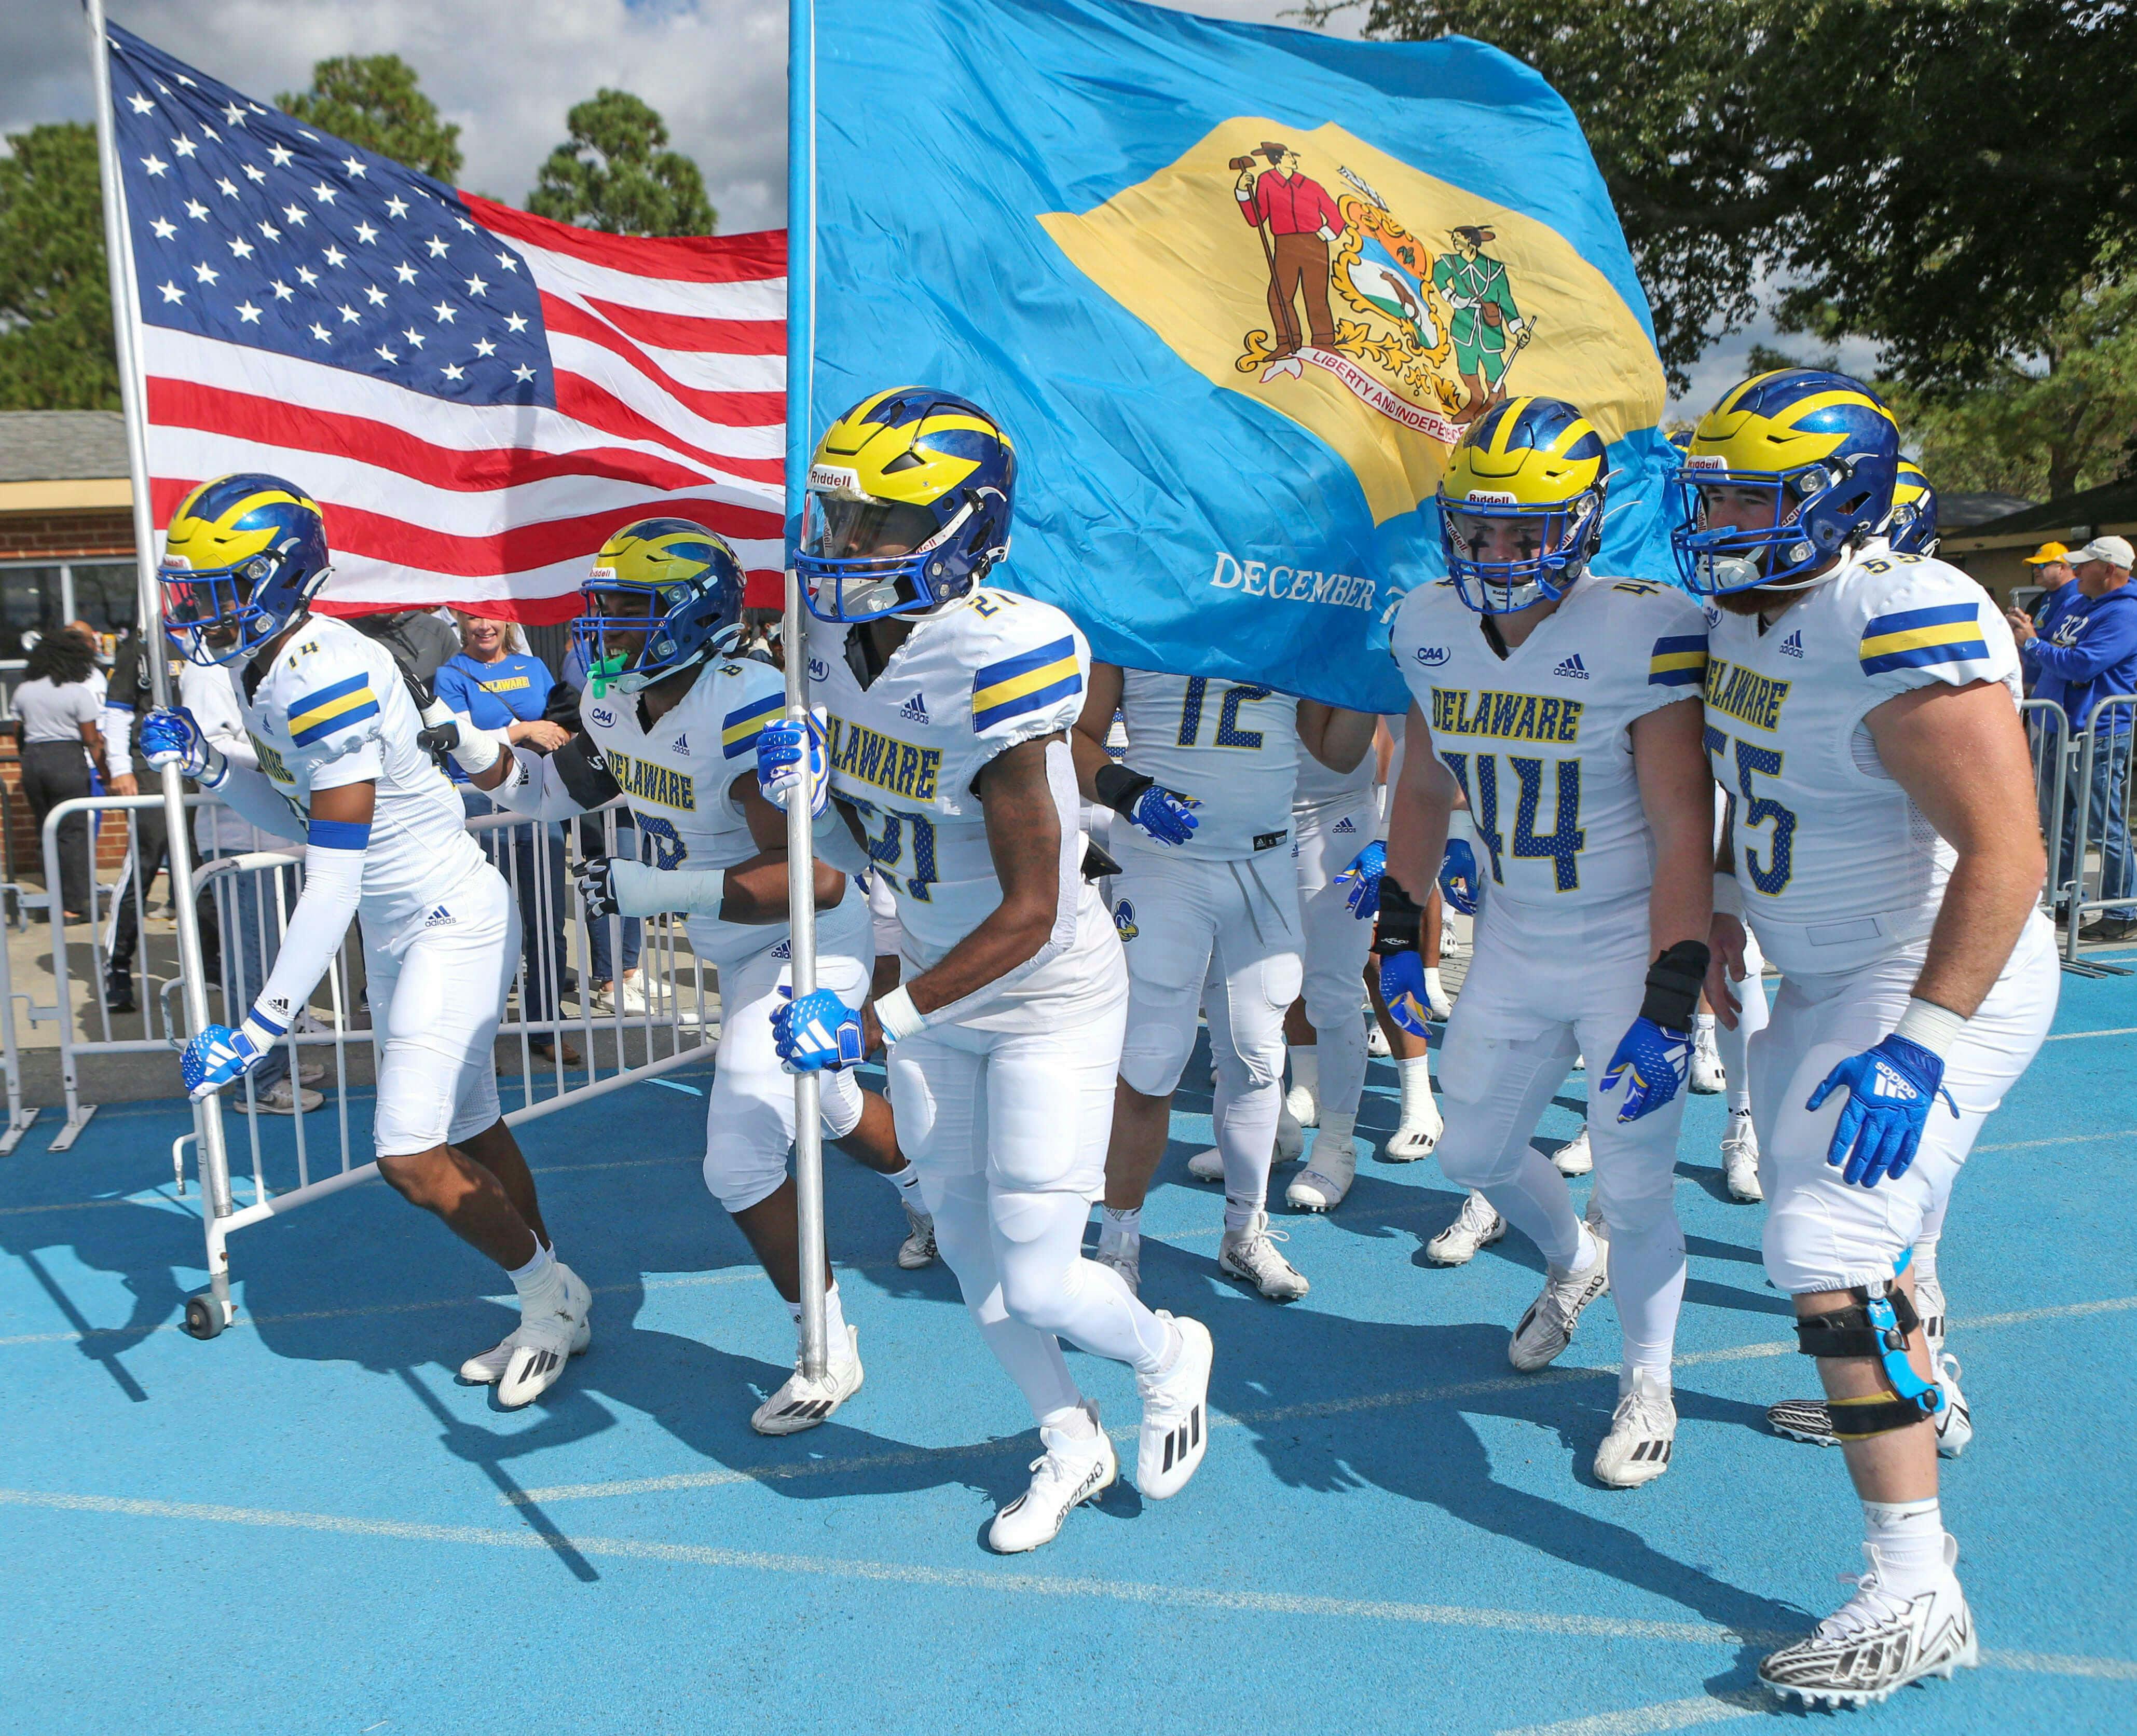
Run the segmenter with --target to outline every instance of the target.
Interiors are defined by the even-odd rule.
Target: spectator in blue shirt
[[[568,731],[543,717],[554,677],[539,659],[511,649],[511,622],[455,610],[461,650],[436,671],[433,685],[439,698],[484,730],[505,730],[511,741],[547,753],[569,739]],[[511,829],[510,862],[494,831],[482,834],[485,849],[517,890],[523,924],[523,1018],[530,1026],[553,1023],[557,1015],[557,987],[562,980],[565,960],[564,847],[560,827],[521,821]],[[469,786],[457,765],[448,764],[470,817],[498,812],[487,796]],[[544,1060],[556,1057],[557,1040],[544,1031],[530,1034],[530,1048]],[[569,1065],[580,1058],[567,1038],[562,1044],[562,1060]]]
[[[2126,539],[2107,535],[2096,539],[2069,557],[2076,578],[2076,592],[2048,612],[2051,627],[2042,632],[2025,612],[2013,608],[2008,615],[2036,697],[2060,704],[2074,733],[2085,731],[2102,699],[2137,694],[2137,592],[2130,588],[2133,550]],[[2114,898],[2132,891],[2130,841],[2124,791],[2130,766],[2131,706],[2111,711],[2098,739],[2086,799],[2088,838],[2100,850],[2100,898]],[[2137,905],[2110,906],[2086,934],[2117,941],[2137,932]],[[2076,791],[2064,817],[2062,861],[2066,878],[2081,883],[2083,864],[2075,860]]]

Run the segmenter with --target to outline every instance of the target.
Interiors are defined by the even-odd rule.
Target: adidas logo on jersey
[[[1586,680],[1590,678],[1580,656],[1576,653],[1560,662],[1552,671],[1555,677]]]
[[[1798,629],[1789,635],[1781,643],[1779,649],[1781,654],[1800,659],[1804,656],[1801,641],[1801,630]]]
[[[687,734],[684,734],[678,736],[671,744],[669,751],[679,755],[687,755],[689,750],[687,745]]]
[[[791,960],[791,939],[781,940],[772,950],[771,956],[775,959]]]
[[[1357,829],[1354,817],[1346,816],[1338,822],[1333,829],[1336,834],[1354,834]]]
[[[923,724],[930,722],[923,694],[917,692],[899,709],[899,715],[907,720]]]
[[[436,907],[426,919],[425,925],[427,929],[454,924],[457,920],[445,906]]]

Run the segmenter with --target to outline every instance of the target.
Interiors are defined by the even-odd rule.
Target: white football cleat
[[[1914,1303],[1933,1366],[1943,1353],[1946,1334],[1946,1302],[1937,1276],[1916,1274]]]
[[[1221,1272],[1253,1285],[1263,1296],[1276,1301],[1289,1301],[1305,1295],[1310,1288],[1307,1280],[1291,1265],[1273,1244],[1288,1237],[1285,1231],[1269,1229],[1268,1214],[1263,1210],[1244,1230],[1225,1230],[1220,1246],[1218,1262]]]
[[[1575,1136],[1553,1153],[1551,1161],[1560,1173],[1567,1177],[1576,1177],[1589,1173],[1594,1167],[1588,1123],[1584,1119]]]
[[[1167,1499],[1183,1488],[1202,1461],[1207,1447],[1207,1394],[1214,1358],[1214,1345],[1207,1329],[1198,1321],[1159,1310],[1159,1318],[1170,1320],[1182,1337],[1181,1349],[1171,1368],[1161,1376],[1136,1376],[1143,1407],[1139,1437],[1137,1482],[1139,1491],[1147,1499]]]
[[[1469,1261],[1481,1248],[1504,1237],[1507,1223],[1481,1192],[1471,1191],[1467,1196],[1455,1221],[1426,1245],[1427,1257],[1436,1265],[1458,1265]]]
[[[1886,1699],[1895,1690],[1930,1675],[1950,1678],[1957,1668],[1976,1666],[1979,1660],[1974,1621],[1955,1574],[1957,1542],[1947,1534],[1945,1543],[1945,1573],[1937,1587],[1908,1601],[1884,1591],[1878,1578],[1879,1557],[1874,1544],[1863,1545],[1870,1570],[1860,1576],[1842,1576],[1857,1584],[1856,1594],[1811,1635],[1767,1656],[1759,1664],[1758,1675],[1769,1687],[1813,1705],[1857,1706]]]
[[[1645,1369],[1631,1370],[1631,1383],[1616,1404],[1609,1431],[1599,1448],[1594,1463],[1594,1474],[1599,1481],[1613,1488],[1636,1488],[1660,1476],[1669,1467],[1677,1419],[1670,1387]]]
[[[1291,1183],[1287,1192],[1287,1202],[1292,1208],[1313,1212],[1326,1212],[1341,1204],[1355,1179],[1356,1162],[1352,1118],[1331,1115],[1326,1124],[1317,1129],[1312,1154],[1301,1174]]]
[[[1097,1262],[1114,1270],[1120,1275],[1131,1291],[1139,1296],[1140,1266],[1140,1235],[1127,1238],[1119,1245],[1109,1247],[1103,1240],[1093,1256]]]
[[[1769,1406],[1765,1413],[1768,1426],[1775,1432],[1789,1439],[1818,1446],[1838,1446],[1826,1404],[1822,1399],[1782,1401]]]
[[[1760,1153],[1752,1119],[1748,1111],[1731,1111],[1720,1149],[1726,1190],[1731,1199],[1741,1202],[1758,1202],[1765,1197],[1758,1172]]]
[[[1432,1090],[1429,1067],[1421,1061],[1399,1063],[1401,1105],[1398,1127],[1385,1141],[1381,1153],[1384,1161],[1397,1163],[1417,1162],[1432,1153],[1443,1131],[1443,1119]]]
[[[1284,1110],[1299,1124],[1305,1127],[1312,1127],[1317,1124],[1320,1109],[1316,1086],[1301,1080],[1291,1085],[1284,1098]]]
[[[1726,1074],[1719,1054],[1715,1026],[1711,1022],[1696,1028],[1687,1083],[1691,1092],[1699,1095],[1717,1095],[1726,1090]]]
[[[922,1269],[933,1262],[938,1256],[934,1223],[932,1215],[908,1205],[903,1205],[910,1231],[898,1251],[897,1262],[900,1268],[909,1270]]]
[[[511,1346],[506,1364],[497,1378],[498,1403],[504,1409],[518,1409],[534,1401],[559,1378],[570,1357],[584,1350],[590,1343],[591,1289],[561,1261],[557,1267],[562,1285],[562,1299],[534,1319],[525,1317],[506,1343]]]
[[[1438,967],[1426,967],[1424,971],[1426,992],[1425,1003],[1428,1017],[1432,1022],[1443,1023],[1451,1017],[1452,1001],[1442,982]]]
[[[1547,1265],[1546,1285],[1536,1301],[1530,1305],[1509,1340],[1508,1356],[1512,1366],[1523,1372],[1533,1372],[1548,1365],[1569,1346],[1581,1313],[1609,1290],[1607,1244],[1597,1240],[1598,1256],[1592,1265],[1578,1271]]]
[[[1077,1436],[1042,1426],[1039,1436],[1045,1451],[1030,1465],[1034,1475],[1028,1490],[999,1511],[988,1531],[988,1547],[1000,1553],[1028,1553],[1054,1539],[1073,1507],[1093,1498],[1113,1484],[1117,1475],[1117,1453],[1099,1422],[1097,1406],[1087,1399],[1081,1407],[1090,1421],[1092,1434]]]
[[[1392,1051],[1385,1034],[1376,1018],[1369,1011],[1366,1016],[1367,1033],[1366,1042],[1368,1056],[1381,1059],[1391,1058]]]
[[[797,1433],[823,1423],[862,1386],[864,1376],[858,1350],[858,1329],[849,1324],[845,1357],[839,1357],[836,1346],[830,1346],[825,1379],[813,1382],[804,1374],[798,1356],[794,1373],[751,1416],[750,1426],[758,1434],[777,1436]]]
[[[1935,1379],[1945,1400],[1935,1419],[1940,1457],[1954,1459],[1959,1456],[1971,1442],[1974,1434],[1969,1406],[1958,1384],[1962,1368],[1956,1358],[1947,1353],[1933,1353],[1931,1358]]]
[[[1221,1153],[1214,1147],[1197,1153],[1190,1158],[1188,1165],[1189,1174],[1196,1180],[1213,1183],[1221,1183],[1224,1178]]]

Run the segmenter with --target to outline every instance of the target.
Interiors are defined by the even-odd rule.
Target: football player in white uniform
[[[295,1021],[336,954],[352,916],[359,916],[378,1065],[373,1135],[381,1177],[507,1270],[521,1301],[522,1323],[479,1363],[505,1407],[523,1407],[547,1389],[590,1340],[590,1288],[555,1257],[528,1168],[500,1113],[492,1046],[518,961],[520,925],[505,883],[465,829],[460,798],[417,739],[424,724],[389,651],[342,622],[309,612],[330,563],[323,518],[314,501],[278,478],[245,473],[202,484],[181,502],[169,524],[161,574],[167,624],[195,664],[224,666],[259,758],[256,771],[221,753],[185,710],[152,711],[141,727],[143,757],[157,767],[176,761],[208,792],[262,830],[306,842],[304,885],[260,996],[236,1028],[211,1025],[187,1044],[181,1065],[187,1090],[198,1099],[241,1079]]]
[[[1219,1269],[1280,1301],[1304,1295],[1309,1285],[1276,1247],[1265,1205],[1284,1091],[1283,1015],[1302,987],[1297,882],[1288,846],[1301,749],[1336,773],[1353,771],[1370,748],[1375,718],[1283,695],[1267,686],[1094,664],[1089,692],[1073,740],[1082,792],[1128,822],[1112,827],[1114,917],[1126,946],[1131,997],[1107,1173],[1099,1256],[1134,1285],[1139,1277],[1140,1209],[1168,1138],[1171,1098],[1193,1047],[1206,978],[1219,981],[1209,1028],[1216,1072],[1213,1119],[1226,1195]],[[1127,758],[1117,764],[1105,752],[1105,736],[1117,710],[1126,722]]]
[[[1688,585],[1711,598],[1706,741],[1718,775],[1735,791],[1732,875],[1717,881],[1711,996],[1726,1017],[1745,916],[1784,978],[1769,1023],[1749,1049],[1770,1280],[1794,1299],[1800,1346],[1817,1363],[1863,1512],[1868,1568],[1852,1598],[1812,1635],[1761,1663],[1765,1682],[1811,1703],[1862,1704],[1912,1680],[1977,1662],[1977,1639],[1939,1506],[1935,1417],[1951,1404],[1950,1364],[1933,1365],[1920,1331],[1910,1246],[1937,1220],[1978,1131],[2035,1054],[2052,1017],[2059,981],[2051,927],[2034,906],[2045,870],[2027,746],[2016,710],[2021,670],[2008,629],[1988,596],[1964,573],[1886,543],[1899,453],[1896,427],[1877,396],[1845,375],[1794,368],[1761,375],[1731,390],[1695,429],[1683,466],[1687,518],[1676,534]]]
[[[620,527],[596,556],[573,631],[589,675],[578,706],[581,731],[552,755],[515,748],[516,768],[502,761],[470,779],[503,806],[548,821],[591,812],[621,797],[631,812],[646,861],[590,857],[577,875],[589,923],[684,911],[693,952],[718,970],[723,1025],[705,1114],[704,1183],[744,1234],[799,1329],[801,1308],[798,1207],[787,1162],[794,1136],[795,1090],[774,1050],[771,1020],[789,973],[785,817],[762,798],[755,777],[757,731],[784,709],[784,679],[769,663],[737,655],[745,575],[725,539],[691,520],[653,518]],[[751,1417],[762,1434],[793,1434],[826,1421],[863,1383],[857,1338],[834,1278],[825,1294],[827,1368],[822,1382],[811,1381],[801,1366]],[[918,1213],[918,1177],[898,1153],[889,1105],[843,1073],[826,1081],[821,1100],[822,1132],[865,1166],[899,1183]],[[867,900],[840,867],[823,861],[816,867],[820,972],[825,983],[858,996],[874,961]],[[922,1212],[899,1259],[906,1265],[930,1234]],[[864,866],[849,844],[846,866]]]
[[[1283,1014],[1292,1082],[1286,1105],[1293,1119],[1317,1130],[1304,1168],[1287,1189],[1286,1202],[1296,1209],[1326,1212],[1341,1204],[1356,1177],[1355,1128],[1366,1072],[1366,1038],[1361,1011],[1361,981],[1370,940],[1370,930],[1351,918],[1339,874],[1375,836],[1378,822],[1375,797],[1375,758],[1370,747],[1351,772],[1336,772],[1310,753],[1300,759],[1292,810],[1292,856],[1301,919],[1302,995]]]
[[[776,1027],[782,1055],[795,1066],[846,1066],[883,1041],[901,1142],[921,1172],[938,1241],[983,1337],[1031,1405],[1044,1447],[1028,1490],[997,1514],[988,1538],[999,1552],[1025,1552],[1051,1541],[1071,1510],[1115,1480],[1115,1449],[1068,1371],[1059,1339],[1133,1367],[1143,1402],[1137,1481],[1146,1499],[1176,1494],[1202,1460],[1213,1345],[1205,1327],[1145,1308],[1116,1273],[1081,1254],[1090,1201],[1101,1189],[1128,987],[1118,937],[1095,890],[1083,881],[1076,781],[1066,734],[1082,710],[1090,663],[1085,639],[1060,610],[983,584],[1010,541],[1016,462],[1008,439],[983,409],[940,390],[905,387],[870,396],[827,430],[812,461],[798,571],[810,587],[809,676],[826,713],[821,732],[781,721],[759,739],[759,769],[772,800],[822,802],[830,794],[894,888],[905,947],[902,985],[860,1007],[821,987],[782,1012]]]
[[[1672,585],[1594,574],[1605,492],[1605,445],[1579,410],[1553,398],[1515,397],[1478,418],[1451,454],[1438,500],[1451,583],[1419,586],[1404,599],[1390,629],[1390,648],[1413,692],[1404,768],[1392,807],[1377,943],[1390,1011],[1412,1030],[1424,1025],[1414,897],[1440,865],[1453,789],[1467,792],[1483,895],[1469,971],[1446,1030],[1439,1077],[1448,1125],[1436,1154],[1450,1180],[1477,1189],[1546,1256],[1546,1283],[1511,1337],[1509,1359],[1524,1371],[1544,1368],[1566,1347],[1582,1309],[1614,1283],[1624,1345],[1618,1406],[1594,1467],[1606,1485],[1634,1487],[1667,1469],[1676,1426],[1669,1363],[1687,1267],[1672,1187],[1693,1012],[1707,960],[1713,785],[1701,745],[1705,627],[1698,607]],[[1589,1095],[1600,1234],[1580,1220],[1563,1176],[1529,1143],[1538,1118],[1578,1053],[1610,1058]]]

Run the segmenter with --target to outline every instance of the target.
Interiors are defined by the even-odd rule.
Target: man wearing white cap
[[[2060,703],[2074,732],[2084,731],[2101,698],[2137,692],[2137,592],[2129,588],[2134,550],[2121,536],[2100,535],[2068,556],[2076,578],[2075,592],[2044,618],[2050,623],[2043,631],[2022,611],[2013,608],[2008,616],[2035,697]],[[2130,711],[2124,707],[2110,715],[2113,725],[2096,754],[2088,792],[2087,835],[2101,852],[2100,897],[2114,897],[2133,890],[2129,831],[2124,798],[2130,756]],[[2137,934],[2137,904],[2112,905],[2082,932],[2089,938],[2120,941]],[[2062,860],[2066,876],[2081,881],[2083,865],[2075,860],[2076,801],[2071,800],[2064,815]]]

